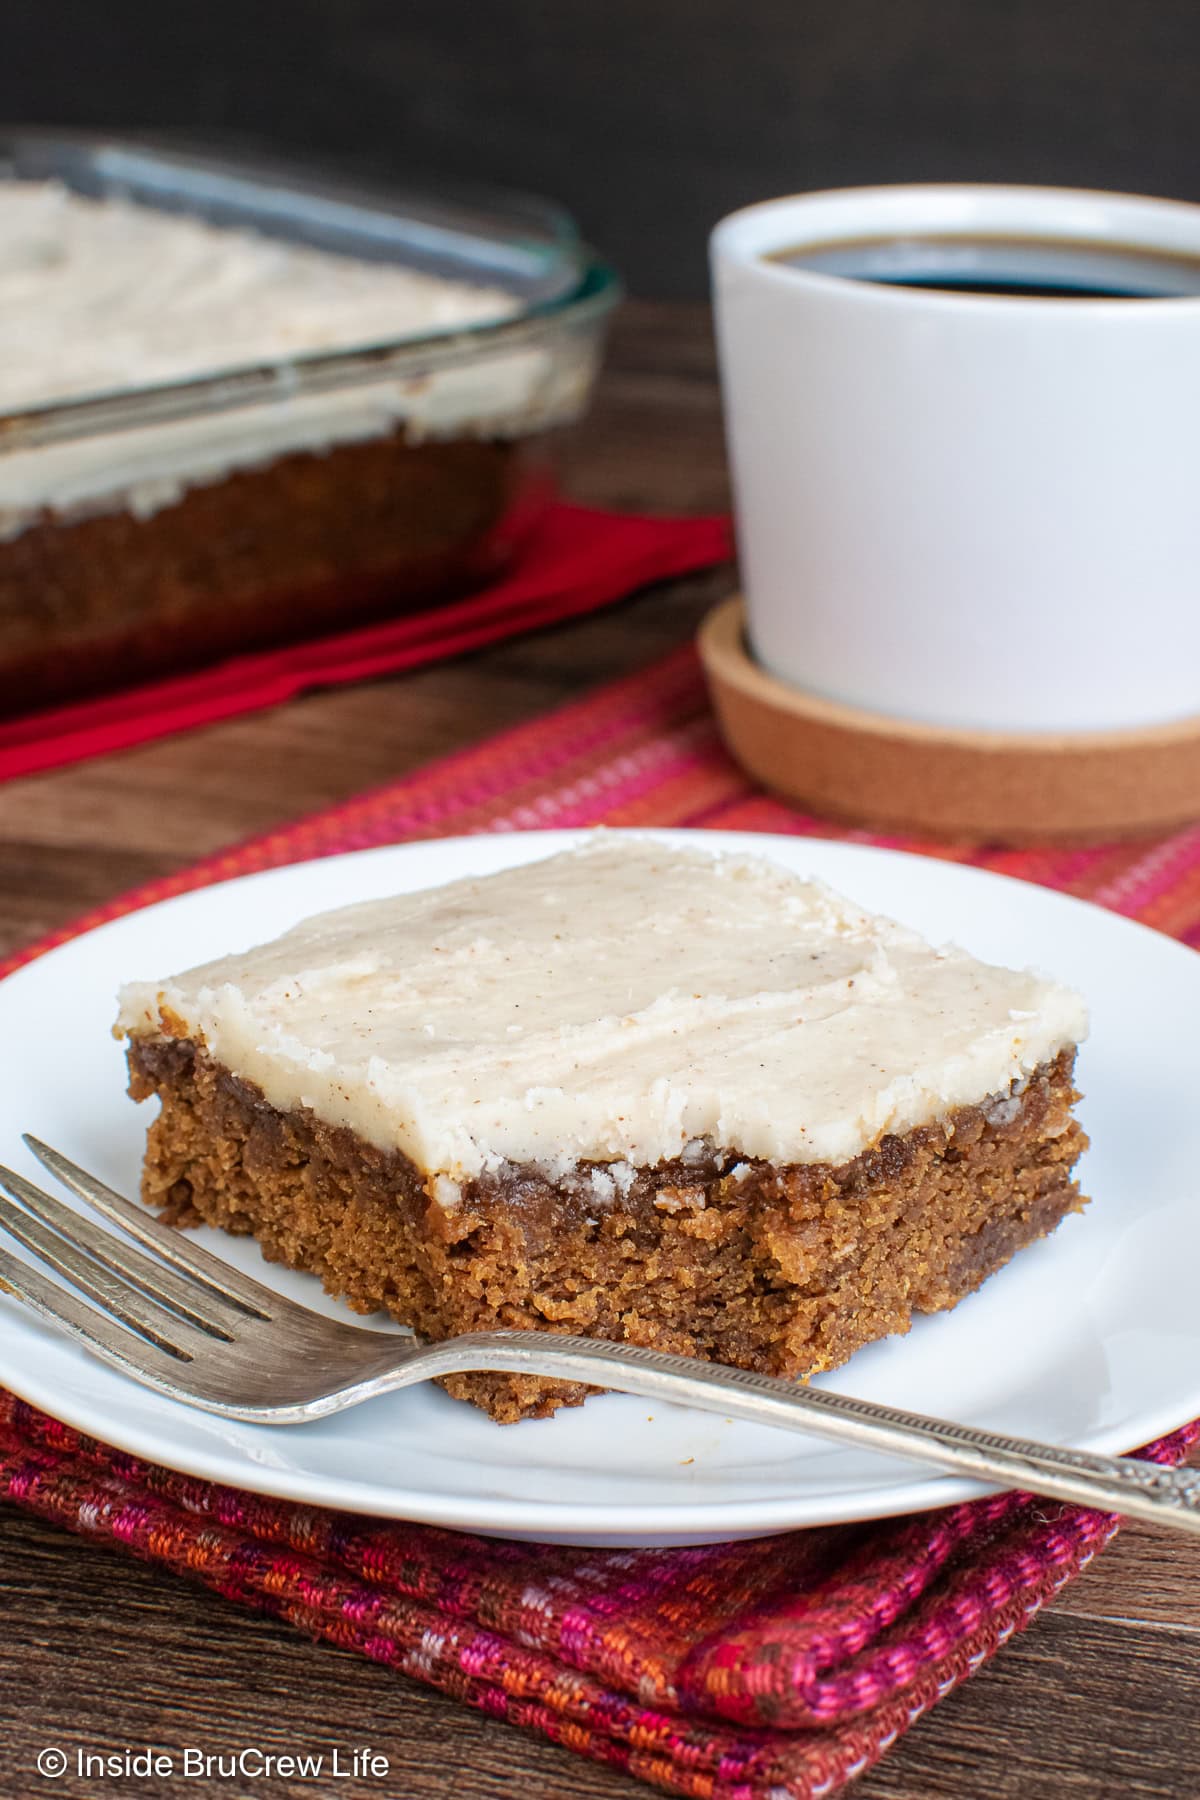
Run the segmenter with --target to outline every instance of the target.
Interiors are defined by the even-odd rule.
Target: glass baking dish
[[[502,290],[508,316],[365,341],[307,342],[299,353],[212,353],[211,365],[163,380],[141,373],[0,413],[0,713],[12,713],[247,649],[320,632],[456,595],[500,570],[552,497],[558,437],[587,407],[618,285],[612,271],[582,244],[570,217],[545,201],[498,194],[463,197],[375,194],[250,164],[208,161],[132,144],[25,132],[0,143],[0,182],[45,182],[97,200],[119,200],[371,264],[387,264],[466,287]]]

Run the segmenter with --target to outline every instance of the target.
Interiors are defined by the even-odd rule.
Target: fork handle
[[[423,1375],[497,1371],[562,1378],[614,1389],[652,1400],[676,1403],[934,1465],[949,1472],[1200,1535],[1200,1470],[1174,1469],[1131,1457],[1114,1458],[993,1433],[770,1376],[604,1340],[528,1331],[466,1334],[422,1349]]]

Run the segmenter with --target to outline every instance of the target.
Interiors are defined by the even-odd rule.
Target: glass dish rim
[[[615,268],[578,236],[562,234],[557,241],[574,252],[574,281],[558,294],[526,301],[518,315],[452,329],[343,345],[266,362],[244,363],[183,379],[103,390],[0,413],[0,455],[117,431],[148,427],[248,406],[294,399],[383,380],[417,376],[534,343],[561,332],[599,324],[624,296]],[[203,165],[205,160],[146,140],[123,139],[116,134],[0,128],[0,161],[23,142],[87,149],[104,145],[126,147],[167,160]],[[574,221],[566,210],[534,196],[496,189],[494,201],[533,206],[574,233]],[[231,158],[223,165],[242,173],[289,176],[283,166]],[[298,192],[306,185],[293,168],[290,173]],[[422,197],[439,199],[432,190]]]

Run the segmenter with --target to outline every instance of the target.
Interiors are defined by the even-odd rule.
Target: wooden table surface
[[[340,1800],[498,1800],[502,1796],[634,1800],[642,1785],[473,1713],[362,1659],[309,1641],[184,1582],[0,1508],[0,1798],[42,1795],[241,1796],[238,1782],[42,1780],[33,1769],[36,1751],[50,1745],[110,1752],[150,1744],[222,1751],[373,1747],[389,1759],[391,1775],[320,1786]],[[188,863],[223,844],[383,781],[626,671],[684,639],[730,581],[727,571],[649,593],[602,616],[418,673],[324,695],[87,765],[0,787],[0,950],[15,946],[132,884]],[[854,1791],[864,1800],[1070,1800],[1194,1800],[1200,1793],[1200,1544],[1132,1527],[1027,1632],[925,1720]],[[575,450],[570,486],[581,499],[618,506],[699,511],[725,504],[727,491],[707,315],[700,307],[629,305],[618,327],[599,402]],[[262,1779],[245,1787],[258,1800],[314,1794],[312,1782]]]

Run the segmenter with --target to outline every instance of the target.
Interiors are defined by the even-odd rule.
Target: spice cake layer
[[[1070,1172],[1085,1140],[1071,1115],[1073,1051],[1087,1024],[1080,997],[1038,975],[998,969],[918,936],[764,860],[601,833],[578,849],[519,869],[323,914],[259,949],[123,992],[119,1029],[128,1036],[133,1093],[163,1101],[148,1141],[143,1197],[181,1224],[203,1220],[257,1237],[268,1256],[314,1273],[359,1311],[383,1307],[428,1338],[500,1324],[582,1331],[793,1375],[836,1365],[862,1345],[959,1299],[1081,1201]],[[549,1410],[583,1392],[528,1378],[470,1375],[447,1384],[503,1419]]]

